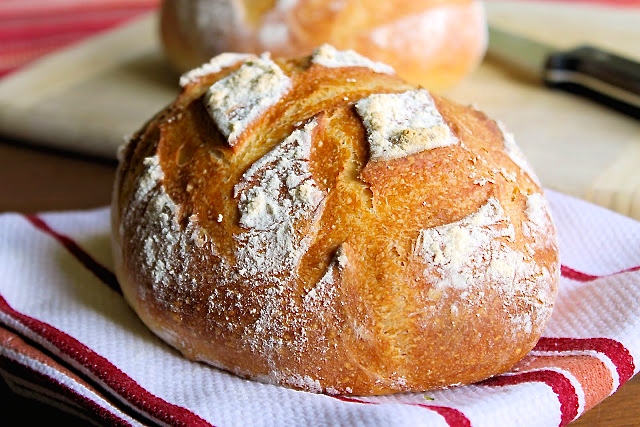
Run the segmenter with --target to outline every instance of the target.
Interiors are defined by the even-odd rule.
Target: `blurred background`
[[[160,0],[1,0],[0,6],[0,77],[18,70],[38,58],[69,46],[89,37],[114,28],[157,8],[160,4]]]

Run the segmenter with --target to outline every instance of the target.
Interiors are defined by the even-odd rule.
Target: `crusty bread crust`
[[[277,56],[294,57],[310,54],[315,47],[327,42],[341,49],[352,49],[372,59],[390,64],[406,80],[433,90],[441,90],[451,87],[475,69],[485,54],[487,43],[487,28],[484,8],[481,0],[408,0],[376,1],[344,0],[339,2],[310,0],[279,2],[272,0],[164,0],[161,7],[160,30],[162,44],[169,60],[180,73],[201,65],[217,54],[230,51],[256,53],[268,51]]]
[[[315,392],[366,395],[425,390],[475,382],[508,370],[534,346],[549,319],[556,296],[559,272],[556,232],[539,183],[504,127],[476,109],[456,103],[413,86],[383,68],[350,57],[328,67],[312,57],[287,60],[265,56],[223,61],[183,80],[184,90],[175,102],[149,121],[122,150],[114,191],[112,217],[115,268],[126,299],[152,331],[192,360],[203,361],[244,377]],[[257,69],[274,78],[264,94],[258,80],[241,80]],[[252,89],[244,95],[261,94],[261,99],[242,98],[247,82]]]

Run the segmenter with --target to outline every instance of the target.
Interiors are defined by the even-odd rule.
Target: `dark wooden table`
[[[27,146],[0,138],[0,211],[37,212],[55,210],[69,210],[93,208],[107,205],[110,201],[112,185],[116,165],[114,161],[87,158],[76,155]],[[585,427],[590,426],[623,427],[640,426],[640,378],[634,378],[626,384],[615,394],[585,414],[572,425]],[[12,395],[3,383],[0,386],[0,406],[3,412],[3,420],[16,419],[15,425],[39,425],[43,419],[50,425],[60,420],[64,425],[83,425],[81,422],[38,403]],[[15,416],[4,415],[7,411]]]

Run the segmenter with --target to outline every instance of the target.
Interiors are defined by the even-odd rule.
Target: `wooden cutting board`
[[[0,80],[0,134],[9,138],[114,159],[119,145],[178,93],[177,76],[170,71],[162,55],[157,34],[157,15],[151,14],[128,25],[41,60],[19,73]],[[445,94],[459,101],[476,105],[503,123],[511,130],[545,186],[589,200],[640,220],[640,146],[640,122],[573,95],[552,91],[517,76],[487,60],[467,79]],[[487,16],[491,23],[526,34],[560,47],[568,47],[588,42],[640,60],[640,9],[615,9],[577,3],[565,3],[493,0],[486,3]]]

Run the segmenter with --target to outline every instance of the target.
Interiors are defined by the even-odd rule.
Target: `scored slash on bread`
[[[151,120],[123,148],[114,191],[112,215],[115,268],[126,299],[150,329],[189,358],[207,363],[245,377],[315,392],[335,394],[378,394],[426,390],[474,382],[507,371],[535,345],[551,314],[557,291],[559,271],[556,232],[541,188],[506,128],[476,109],[456,103],[402,80],[391,69],[354,53],[323,45],[308,56],[288,60],[265,55],[224,55],[182,76],[183,91],[173,103]]]

